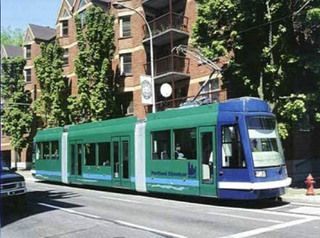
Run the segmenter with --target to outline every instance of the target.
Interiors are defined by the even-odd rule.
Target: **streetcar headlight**
[[[264,177],[262,178],[266,177],[266,171],[264,170],[258,170],[260,171],[255,171],[255,177]]]

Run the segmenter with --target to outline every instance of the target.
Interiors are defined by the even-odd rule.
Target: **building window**
[[[197,158],[197,152],[196,147],[197,149],[196,138],[196,130],[197,129],[194,128],[190,129],[184,129],[174,130],[175,159],[194,160],[198,159]]]
[[[66,37],[67,35],[68,37],[68,20],[65,20],[61,22],[62,24],[62,36]]]
[[[234,125],[229,125],[231,126],[222,126],[222,166],[228,168],[245,168],[246,166],[244,154],[242,146],[241,139],[239,132],[238,127]]]
[[[25,55],[26,53],[25,57],[26,59],[30,59],[31,57],[31,45],[26,45],[25,48]]]
[[[69,64],[69,57],[68,52],[69,54],[68,49],[64,49],[63,60],[63,65],[65,66]]]
[[[25,69],[25,79],[27,83],[30,83],[31,81],[31,69]]]
[[[132,57],[131,53],[127,54],[124,54],[120,56],[121,64],[121,74],[124,75],[128,75],[132,74]]]
[[[152,159],[155,160],[160,160],[158,159],[165,160],[170,160],[171,156],[171,143],[170,134],[171,136],[170,130],[165,130],[167,131],[163,131],[153,132],[152,135]]]
[[[85,10],[79,13],[79,18],[81,23],[81,27],[84,28],[86,25],[86,11]]]
[[[131,36],[131,31],[130,16],[128,16],[120,18],[120,37],[127,37]]]

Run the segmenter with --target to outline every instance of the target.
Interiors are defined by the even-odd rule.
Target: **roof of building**
[[[56,30],[52,28],[48,27],[40,26],[32,24],[29,24],[30,29],[32,32],[35,39],[43,40],[45,41],[49,41],[55,38],[56,34]]]
[[[15,57],[19,56],[23,57],[23,48],[19,46],[8,45],[4,45],[2,46],[4,51],[5,52],[0,52],[2,53],[4,57]]]

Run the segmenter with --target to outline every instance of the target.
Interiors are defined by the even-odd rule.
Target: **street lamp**
[[[129,9],[137,13],[144,21],[147,27],[149,33],[150,41],[150,46],[151,70],[151,74],[152,92],[152,111],[153,113],[156,112],[155,101],[155,92],[154,73],[154,65],[153,46],[153,37],[151,29],[149,24],[144,16],[139,12],[135,9],[124,5],[118,2],[116,2],[112,4],[115,9]]]

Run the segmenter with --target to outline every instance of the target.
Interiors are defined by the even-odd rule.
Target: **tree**
[[[36,100],[35,105],[35,110],[42,118],[46,127],[54,127],[63,126],[69,123],[68,98],[70,94],[70,90],[68,86],[68,79],[63,76],[63,49],[59,46],[59,42],[56,41],[49,44],[41,43],[41,55],[36,58],[34,62],[35,63],[36,73],[41,91],[41,96]]]
[[[317,123],[320,106],[320,101],[315,102],[315,98],[319,98],[319,90],[314,89],[319,87],[320,69],[320,57],[319,53],[320,47],[320,0],[291,0],[287,1],[263,0],[256,1],[224,0],[196,0],[199,4],[197,21],[194,27],[193,43],[198,47],[209,57],[224,56],[229,57],[229,65],[224,74],[223,85],[228,89],[228,97],[251,96],[259,97],[269,102],[273,111],[277,115],[280,122],[281,134],[283,138],[289,135],[299,120],[311,116],[310,122]],[[313,99],[314,104],[312,108],[308,106]]]
[[[1,109],[2,130],[9,134],[11,138],[10,141],[11,146],[13,147],[16,153],[16,158],[15,160],[17,168],[17,163],[20,159],[22,150],[28,143],[28,134],[31,130],[31,126],[33,118],[32,111],[30,107],[31,101],[30,92],[24,90],[25,80],[23,74],[23,70],[26,63],[25,59],[18,57],[15,58],[2,59],[1,66],[1,98],[5,104]]]
[[[112,61],[114,50],[114,16],[106,13],[99,7],[93,5],[86,13],[86,22],[85,31],[79,16],[76,16],[76,22],[78,46],[78,56],[75,61],[76,73],[78,77],[78,97],[71,96],[69,100],[70,104],[69,108],[73,113],[73,119],[76,123],[101,120],[111,118],[116,116],[116,96],[117,86],[115,82],[115,77],[112,68]]]
[[[10,26],[9,27],[3,28],[1,30],[1,45],[11,45],[22,46],[23,42],[24,32],[22,29],[18,28],[16,28],[12,30]]]

